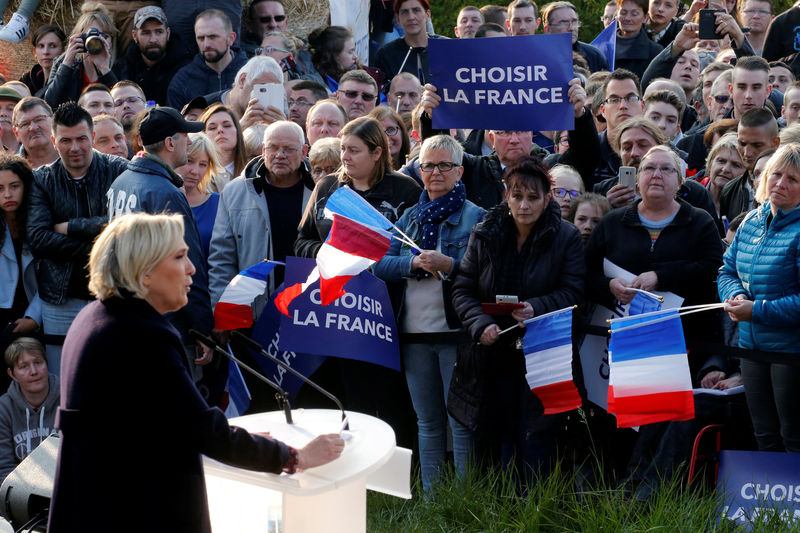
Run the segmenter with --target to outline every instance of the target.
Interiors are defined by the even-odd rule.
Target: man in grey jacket
[[[292,121],[277,121],[266,128],[261,156],[252,160],[246,167],[243,174],[229,183],[222,192],[211,240],[209,262],[209,282],[212,304],[216,304],[228,283],[240,271],[265,259],[283,261],[287,255],[291,255],[301,217],[314,187],[314,183],[304,159],[307,151],[302,128]],[[269,293],[282,282],[283,273],[274,271],[269,286]],[[257,314],[263,307],[266,299],[260,299],[257,305]]]

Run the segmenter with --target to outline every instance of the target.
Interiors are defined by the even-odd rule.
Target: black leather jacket
[[[95,237],[101,232],[108,221],[106,192],[116,177],[127,169],[128,160],[94,151],[91,164],[84,178],[80,180],[72,180],[60,159],[51,164],[36,169],[30,195],[27,228],[28,241],[36,261],[36,275],[41,299],[55,305],[61,304],[66,296],[68,284],[74,268],[83,268],[88,262],[88,257]],[[55,232],[53,225],[68,221],[67,235]]]

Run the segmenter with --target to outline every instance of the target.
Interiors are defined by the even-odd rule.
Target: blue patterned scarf
[[[430,200],[427,190],[422,190],[415,219],[422,227],[421,248],[425,250],[436,250],[439,236],[439,225],[451,215],[461,209],[466,199],[466,194],[464,184],[459,180],[453,189],[445,195],[434,200]]]

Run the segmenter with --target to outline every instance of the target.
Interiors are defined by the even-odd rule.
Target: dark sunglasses
[[[270,24],[273,20],[277,23],[283,22],[286,18],[286,15],[277,15],[273,16],[269,16],[257,17],[258,21],[263,24]]]
[[[363,92],[352,90],[347,91],[343,91],[343,94],[349,99],[353,99],[357,98],[360,94],[364,101],[373,101],[376,99],[376,95],[365,92]]]
[[[717,103],[722,104],[726,103],[730,100],[730,96],[726,95],[716,95],[718,96],[713,96],[713,98]]]

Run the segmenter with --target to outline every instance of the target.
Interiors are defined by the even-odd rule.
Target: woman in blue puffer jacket
[[[780,147],[765,167],[756,196],[761,205],[749,214],[742,224],[725,256],[718,280],[719,297],[725,301],[725,309],[734,321],[739,322],[739,343],[742,348],[777,352],[800,353],[800,144],[790,144]],[[765,363],[742,359],[741,370],[756,437],[760,450],[800,452],[800,366]]]

